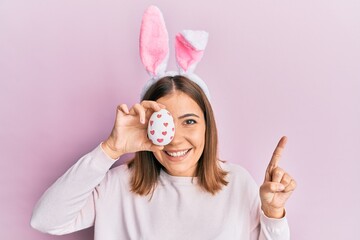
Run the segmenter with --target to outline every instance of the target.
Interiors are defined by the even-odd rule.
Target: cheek
[[[192,141],[194,146],[198,148],[198,149],[202,151],[204,147],[205,141],[205,131],[203,130],[199,131],[197,131],[192,134]]]

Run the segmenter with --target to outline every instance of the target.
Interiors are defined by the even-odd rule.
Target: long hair
[[[218,150],[218,141],[217,130],[214,115],[211,105],[201,88],[195,83],[183,76],[179,75],[173,77],[168,76],[159,80],[147,90],[142,100],[150,100],[155,101],[160,98],[173,93],[175,91],[180,91],[186,94],[196,102],[203,112],[205,119],[206,128],[205,129],[205,143],[203,152],[197,164],[197,168],[194,177],[197,177],[199,186],[204,190],[214,195],[224,187],[229,183],[225,179],[227,173],[219,167]],[[152,152],[148,151],[141,151],[136,153],[133,159],[128,162],[128,167],[133,170],[130,182],[131,189],[133,192],[143,196],[152,194],[156,187],[162,166],[157,160]]]

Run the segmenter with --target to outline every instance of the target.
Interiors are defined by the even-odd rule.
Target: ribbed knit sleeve
[[[290,232],[288,223],[286,217],[279,219],[269,218],[265,215],[261,209],[261,205],[259,193],[259,189],[254,181],[253,183],[254,187],[257,190],[253,192],[253,203],[251,209],[251,220],[252,224],[251,235],[251,240],[290,240]]]
[[[284,240],[290,240],[290,232],[288,224],[286,217],[284,217],[280,219],[269,218],[264,214],[262,210],[260,210],[260,218],[261,230],[259,240],[265,239]]]
[[[95,218],[95,204],[99,196],[99,193],[97,188],[106,175],[106,174],[115,161],[107,156],[103,151],[99,145],[92,151],[84,156],[79,160],[58,179],[50,187],[41,197],[34,208],[30,224],[33,228],[45,233],[60,235],[76,231],[93,226]]]

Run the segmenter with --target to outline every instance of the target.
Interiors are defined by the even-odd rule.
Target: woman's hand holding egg
[[[115,159],[126,153],[131,153],[141,151],[155,151],[162,150],[164,146],[155,145],[147,136],[147,129],[150,117],[153,113],[165,108],[165,106],[154,101],[143,101],[140,103],[136,104],[129,110],[126,104],[119,105],[117,108],[115,123],[111,133],[107,140],[102,143],[103,150],[112,158]]]

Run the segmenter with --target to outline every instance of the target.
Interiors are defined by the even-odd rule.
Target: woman
[[[258,188],[249,174],[239,166],[218,160],[217,150],[217,131],[211,106],[204,92],[197,84],[183,76],[169,76],[161,79],[152,85],[146,92],[141,103],[135,105],[129,109],[125,104],[118,107],[114,127],[109,138],[92,151],[83,157],[48,189],[35,207],[31,222],[32,227],[51,234],[64,234],[80,230],[91,226],[95,226],[95,240],[134,239],[289,239],[289,231],[284,209],[286,201],[296,187],[296,183],[285,171],[277,166],[286,141],[285,136],[280,140],[267,169],[264,183],[260,188],[260,198]],[[172,142],[165,146],[155,146],[147,137],[147,125],[150,115],[164,107],[174,116],[176,132]],[[134,158],[129,163],[110,169],[113,164],[122,154],[136,152]]]

